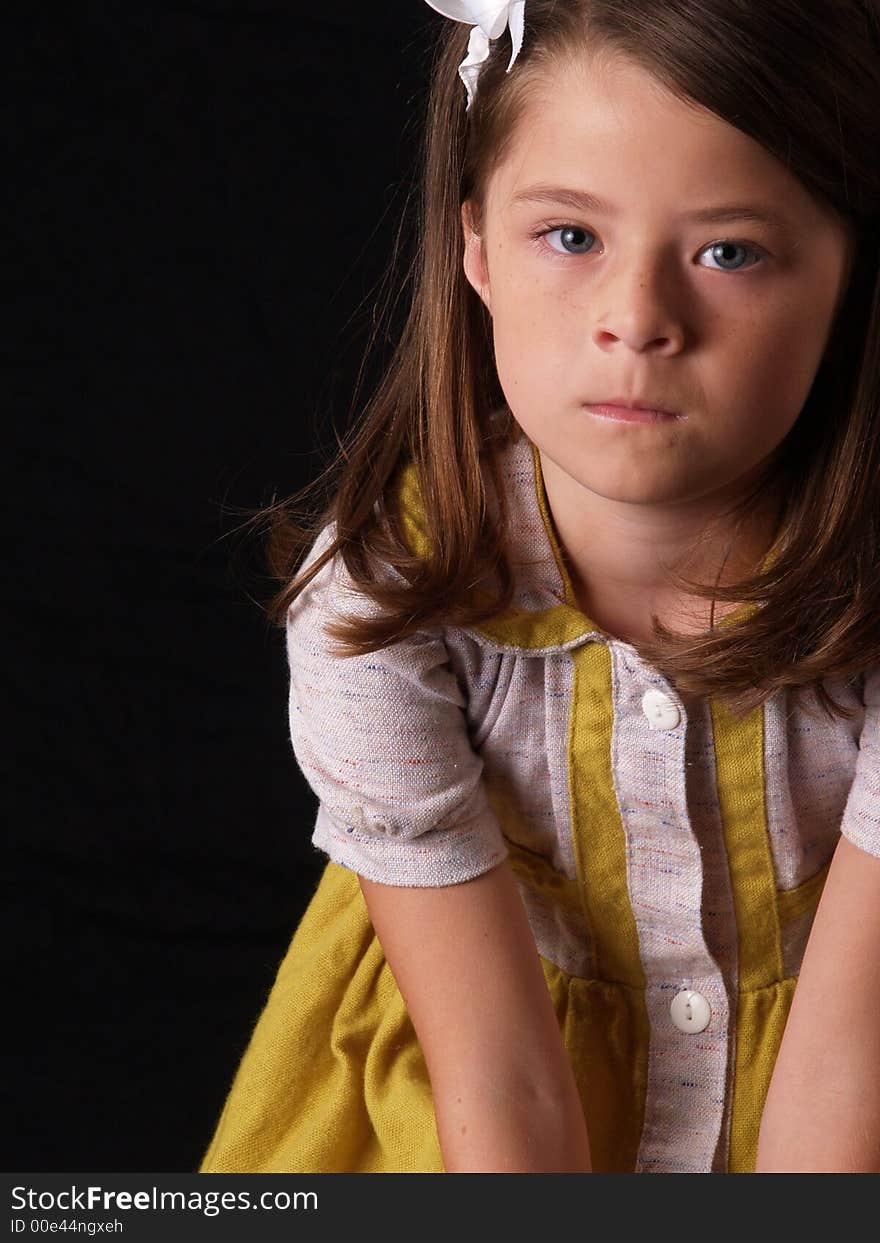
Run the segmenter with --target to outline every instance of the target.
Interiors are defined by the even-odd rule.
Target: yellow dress
[[[452,812],[446,830],[406,838],[420,804],[406,782],[426,801],[437,794],[424,774],[454,728],[435,730],[423,756],[383,751],[382,704],[393,694],[395,716],[422,711],[419,686],[394,663],[433,652],[431,645],[378,653],[339,672],[316,647],[314,618],[306,616],[292,647],[292,733],[298,760],[321,800],[314,842],[331,856],[253,1031],[200,1168],[200,1172],[443,1172],[429,1081],[419,1042],[368,916],[356,872],[395,883],[443,883],[442,873],[421,874],[430,846],[446,841],[443,867],[456,868],[469,850],[475,875],[505,851],[519,884],[584,1109],[596,1171],[747,1171],[753,1168],[761,1112],[810,926],[841,827],[858,842],[871,805],[862,793],[859,736],[867,720],[861,691],[835,686],[836,696],[855,709],[854,721],[821,722],[779,696],[740,720],[714,702],[687,705],[629,646],[600,632],[575,604],[546,501],[537,453],[522,439],[507,449],[504,464],[522,587],[509,613],[474,631],[442,634],[455,675],[432,665],[431,701],[467,718],[468,738],[441,776],[469,774],[473,833],[461,838]],[[403,503],[419,514],[412,476],[404,482]],[[409,816],[401,824],[388,814],[387,790]],[[338,753],[333,720],[320,712],[340,714]],[[371,676],[382,691],[370,701]]]

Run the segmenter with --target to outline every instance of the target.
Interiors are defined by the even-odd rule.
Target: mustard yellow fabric
[[[421,1050],[400,995],[371,926],[356,874],[330,862],[289,948],[240,1066],[199,1173],[264,1172],[443,1172],[429,1083]],[[597,1171],[630,1169],[638,1142],[638,1107],[645,1088],[637,1073],[644,1044],[643,1011],[639,990],[574,978],[542,959],[548,987],[581,1090]],[[514,858],[514,869],[530,866]]]
[[[330,861],[297,929],[242,1060],[200,1172],[441,1172],[442,1166],[427,1072],[409,1017],[371,925],[356,874]]]
[[[740,989],[736,1025],[736,1068],[731,1120],[731,1168],[735,1173],[754,1168],[761,1114],[791,998],[793,982],[781,983],[783,968],[779,915],[764,805],[763,714],[759,708],[737,719],[719,701],[711,704],[718,791],[730,869],[738,932],[738,969]]]

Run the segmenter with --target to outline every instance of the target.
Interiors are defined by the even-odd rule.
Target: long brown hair
[[[872,0],[528,0],[523,48],[509,75],[510,36],[494,41],[469,113],[457,69],[466,52],[470,27],[440,18],[422,145],[416,260],[402,283],[413,282],[408,317],[385,375],[322,475],[298,494],[261,510],[254,519],[267,533],[267,563],[280,588],[265,608],[272,622],[283,627],[288,606],[329,559],[339,554],[355,587],[379,606],[367,616],[349,616],[326,629],[340,655],[366,654],[429,625],[474,625],[509,607],[515,586],[504,543],[505,507],[497,471],[498,449],[520,431],[506,407],[494,363],[488,312],[463,275],[462,202],[484,203],[488,179],[506,151],[536,81],[585,48],[602,47],[627,55],[682,98],[693,100],[758,141],[858,232],[851,279],[803,411],[755,490],[728,516],[737,528],[766,490],[783,482],[783,507],[777,536],[760,573],[726,586],[679,581],[713,602],[726,600],[752,603],[742,619],[697,636],[676,634],[654,621],[654,640],[637,644],[640,654],[685,693],[723,695],[737,712],[756,707],[778,688],[811,689],[827,712],[842,712],[821,683],[832,674],[852,679],[880,657],[880,141],[880,8]],[[409,544],[394,495],[406,464],[416,472],[431,550],[418,556]],[[336,537],[302,574],[293,575],[318,533],[333,522]],[[501,517],[493,522],[486,498],[487,470],[498,498]],[[325,499],[315,514],[297,507],[320,491]],[[470,588],[491,581],[494,590],[476,599]]]

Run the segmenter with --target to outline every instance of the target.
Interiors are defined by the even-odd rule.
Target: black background
[[[195,1170],[255,1020],[324,860],[310,844],[316,801],[296,766],[287,735],[287,671],[282,634],[269,626],[255,601],[267,596],[254,555],[234,552],[243,512],[295,491],[318,473],[344,427],[398,224],[411,193],[433,37],[443,20],[418,0],[314,4],[228,0],[165,4],[103,2],[24,7],[3,32],[6,295],[3,525],[8,563],[2,583],[9,846],[6,853],[4,1165],[7,1170]],[[367,395],[381,365],[374,356],[363,381]]]

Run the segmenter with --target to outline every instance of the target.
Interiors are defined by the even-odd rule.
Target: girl
[[[274,615],[287,623],[292,747],[320,803],[312,842],[330,858],[257,1024],[201,1168],[205,1171],[880,1171],[880,299],[880,22],[875,0],[429,0],[443,14],[427,119],[418,287],[395,361],[341,459],[332,501],[309,531],[292,526]]]

